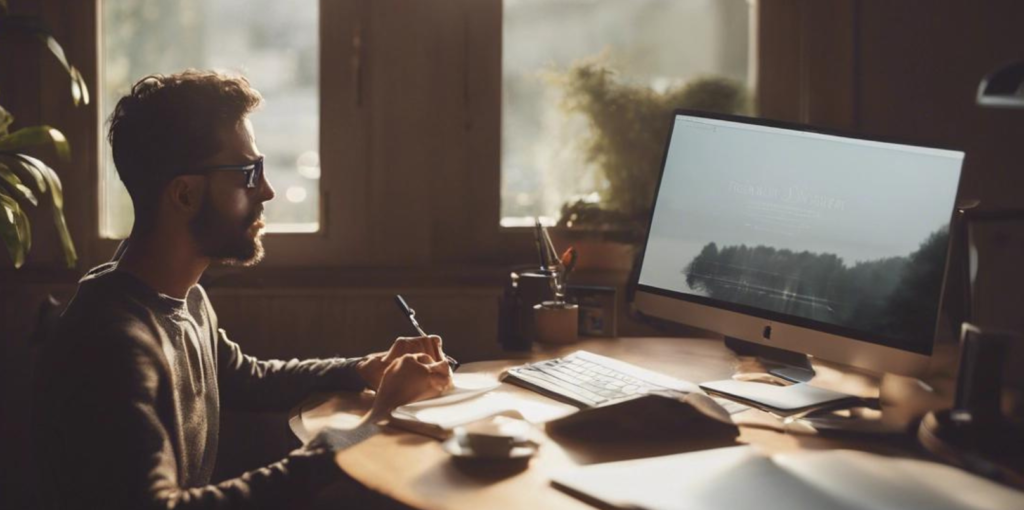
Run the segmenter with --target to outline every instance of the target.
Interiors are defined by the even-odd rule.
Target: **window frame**
[[[321,123],[319,137],[322,173],[319,183],[319,230],[311,233],[273,233],[265,235],[264,242],[268,255],[262,264],[271,268],[307,265],[336,265],[338,257],[344,260],[345,254],[341,240],[342,218],[338,217],[338,202],[344,194],[340,188],[340,179],[336,178],[338,163],[337,154],[346,141],[332,137],[330,143],[325,143],[325,133],[338,131],[338,127],[327,122],[324,113],[332,99],[321,91],[343,89],[347,82],[332,73],[333,67],[324,64],[333,56],[326,50],[329,37],[332,44],[335,38],[325,30],[325,8],[333,8],[340,3],[321,0],[318,36],[320,73],[319,98]],[[95,153],[89,174],[93,177],[90,186],[98,193],[93,201],[90,225],[87,235],[93,248],[83,257],[88,268],[108,260],[122,240],[103,237],[100,230],[101,208],[104,192],[102,184],[103,145],[107,143],[105,136],[105,119],[98,118],[107,107],[101,103],[100,80],[103,72],[102,41],[103,32],[101,10],[103,0],[82,3],[91,7],[89,14],[94,32],[91,38],[96,49],[91,64],[90,83],[96,100],[91,106],[96,128],[89,138],[95,141]],[[348,154],[358,154],[358,147],[348,148]],[[80,231],[75,239],[85,238]]]
[[[391,230],[382,233],[368,217],[379,217],[382,209],[373,203],[373,197],[388,196],[396,180],[394,174],[383,179],[373,170],[375,123],[373,107],[374,84],[383,81],[372,55],[378,10],[394,8],[395,1],[372,2],[364,0],[332,1],[320,0],[320,153],[322,170],[320,184],[321,227],[317,233],[269,233],[263,238],[268,256],[255,272],[304,267],[378,267],[470,264],[476,266],[508,264],[516,260],[517,253],[529,253],[529,239],[525,232],[504,233],[498,222],[500,183],[500,37],[493,37],[495,25],[500,28],[501,0],[458,0],[450,5],[462,26],[461,36],[466,43],[462,58],[482,64],[466,66],[461,78],[468,107],[467,123],[473,125],[467,157],[482,168],[493,168],[494,172],[463,172],[459,177],[469,178],[467,196],[441,193],[430,196],[437,203],[463,203],[467,220],[454,222],[453,228],[469,233],[455,238],[436,235],[445,225],[427,225],[431,231],[417,236],[430,242],[430,251],[424,255],[403,255],[403,233],[393,220]],[[71,8],[79,19],[90,19],[89,29],[75,34],[75,44],[90,43],[94,53],[82,63],[91,87],[97,91],[102,69],[100,0]],[[88,268],[108,260],[121,240],[101,238],[99,227],[99,200],[91,199],[84,227],[75,230],[75,240],[88,239],[88,249],[83,250],[82,264]],[[95,103],[89,106],[94,121],[88,133],[74,132],[74,139],[91,140],[94,152],[89,159],[88,188],[100,190],[100,144],[106,143],[99,118],[100,106]],[[448,221],[442,218],[433,218],[435,224]],[[471,16],[483,22],[472,23]]]
[[[399,214],[378,202],[418,196],[406,177],[416,178],[411,169],[401,169],[386,176],[376,167],[382,127],[376,112],[371,111],[375,94],[384,95],[388,77],[374,46],[388,44],[373,38],[387,28],[380,11],[389,11],[405,0],[320,0],[320,150],[322,171],[320,185],[321,229],[315,233],[268,233],[264,239],[268,257],[259,267],[245,270],[257,281],[261,274],[313,267],[348,269],[355,273],[366,267],[413,267],[428,272],[456,267],[505,267],[534,259],[532,228],[500,227],[501,156],[502,0],[454,0],[435,7],[439,31],[461,40],[462,72],[453,79],[464,95],[467,136],[459,147],[465,160],[462,168],[439,179],[459,180],[460,189],[433,188],[428,200],[439,205],[424,219],[416,219],[407,230]],[[85,108],[87,115],[65,104],[50,107],[43,101],[45,118],[69,119],[65,131],[77,150],[71,171],[62,173],[68,190],[91,189],[91,194],[68,192],[69,223],[81,255],[79,268],[86,269],[107,261],[121,241],[99,237],[99,144],[106,143],[96,101]],[[100,1],[67,3],[43,0],[44,17],[61,21],[53,27],[63,38],[97,97],[100,70]],[[49,79],[43,93],[59,93],[65,82]],[[602,244],[602,234],[581,234],[590,242]],[[760,16],[757,0],[753,0],[752,25]],[[751,64],[765,65],[762,56],[751,55]],[[752,26],[751,45],[755,44],[757,33]]]

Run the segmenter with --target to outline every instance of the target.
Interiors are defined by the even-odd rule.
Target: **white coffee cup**
[[[469,449],[477,456],[492,458],[502,458],[509,457],[513,449],[527,442],[528,438],[529,425],[521,420],[503,419],[495,418],[495,419],[469,424],[462,427],[457,427],[452,431],[460,445]]]

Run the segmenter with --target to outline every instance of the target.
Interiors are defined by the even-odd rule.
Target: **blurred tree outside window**
[[[673,98],[687,97],[686,86],[695,80],[713,77],[712,94],[719,83],[734,83],[742,95],[748,87],[749,49],[752,2],[743,0],[504,0],[502,112],[501,223],[504,227],[532,226],[535,216],[550,226],[559,221],[564,204],[581,202],[609,203],[610,184],[593,157],[592,125],[580,112],[579,104],[605,96],[623,99],[638,98],[656,105],[643,105],[637,110],[672,107]],[[701,98],[677,106],[708,105],[706,109],[739,112],[744,108],[731,105],[736,96],[728,94],[710,103]],[[634,115],[633,124],[621,123],[623,130],[647,129]],[[668,118],[654,128],[653,133],[667,133]],[[601,91],[585,90],[590,85],[607,88]],[[595,72],[609,79],[593,79]],[[707,98],[707,89],[696,93]]]
[[[118,100],[140,78],[154,73],[171,74],[188,68],[209,69],[244,75],[265,98],[264,106],[251,116],[260,150],[265,154],[267,175],[279,196],[265,205],[269,232],[316,232],[320,229],[319,98],[319,59],[318,0],[296,0],[285,2],[270,0],[102,0],[101,5],[101,72],[100,81],[102,152],[100,171],[100,235],[105,238],[124,238],[130,233],[133,217],[131,201],[117,175],[105,137],[106,121]]]

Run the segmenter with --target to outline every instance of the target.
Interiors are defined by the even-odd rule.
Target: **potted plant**
[[[63,213],[63,198],[61,182],[55,171],[44,162],[26,153],[26,149],[51,145],[60,161],[70,160],[70,146],[65,136],[58,130],[46,125],[26,127],[11,130],[15,118],[0,104],[0,237],[15,268],[23,265],[32,243],[32,232],[25,206],[38,206],[41,198],[48,194],[67,267],[73,267],[78,259]],[[76,106],[89,104],[89,94],[82,75],[66,58],[63,49],[41,22],[35,17],[11,15],[8,11],[7,0],[0,0],[0,35],[17,34],[33,37],[41,41],[64,68],[70,78],[72,98]]]
[[[563,108],[569,113],[583,116],[589,125],[589,134],[583,145],[584,157],[598,168],[607,186],[600,191],[601,200],[597,202],[578,200],[563,204],[559,226],[607,232],[622,241],[633,243],[642,241],[660,171],[661,161],[673,111],[682,108],[723,113],[742,113],[750,110],[750,101],[744,86],[735,80],[719,77],[701,77],[659,92],[650,86],[628,84],[618,79],[616,71],[597,58],[578,63],[555,78],[564,90]]]
[[[582,117],[589,128],[582,142],[582,155],[586,162],[595,166],[605,186],[598,190],[599,201],[592,197],[571,200],[563,204],[558,222],[559,229],[553,232],[560,244],[572,245],[581,250],[580,263],[586,267],[605,269],[629,270],[634,263],[638,246],[645,240],[647,224],[661,168],[661,161],[673,111],[682,108],[723,113],[744,113],[750,110],[750,98],[742,83],[722,77],[700,77],[660,91],[650,86],[624,82],[602,56],[576,63],[563,73],[549,74],[549,79],[563,91],[562,107],[568,114]]]

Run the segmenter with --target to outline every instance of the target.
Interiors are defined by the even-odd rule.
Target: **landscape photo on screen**
[[[677,118],[655,209],[640,279],[641,284],[871,333],[908,346],[930,340],[935,326],[947,254],[948,229],[963,155],[956,152],[900,146],[760,127]]]

